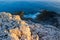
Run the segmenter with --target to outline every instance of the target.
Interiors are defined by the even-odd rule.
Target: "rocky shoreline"
[[[60,40],[60,30],[54,26],[50,25],[44,25],[37,23],[35,23],[31,21],[25,21],[21,19],[19,15],[12,15],[11,13],[1,12],[0,15],[0,40]]]

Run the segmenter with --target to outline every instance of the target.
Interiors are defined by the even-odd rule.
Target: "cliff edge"
[[[29,21],[25,21],[21,20],[21,19],[19,15],[12,15],[11,13],[1,12],[0,15],[0,40],[60,40],[60,30],[55,27],[51,25],[44,25],[37,23],[36,23]]]

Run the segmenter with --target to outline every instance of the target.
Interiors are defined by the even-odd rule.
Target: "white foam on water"
[[[24,15],[25,18],[30,18],[34,19],[38,16],[37,15],[41,14],[38,12],[34,14],[32,14]]]

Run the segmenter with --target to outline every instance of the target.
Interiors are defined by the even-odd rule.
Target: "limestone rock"
[[[31,21],[25,21],[21,20],[21,18],[17,15],[11,15],[10,13],[2,12],[0,14],[0,40],[60,40],[60,30],[57,28],[51,25],[44,25],[37,23],[35,23]]]
[[[17,29],[11,29],[10,31],[11,35],[9,35],[13,38],[11,39],[18,40],[19,40],[19,37],[21,37],[21,31],[20,31]]]
[[[22,26],[20,29],[22,32],[22,35],[26,36],[27,40],[31,40],[31,35],[30,28],[26,26]],[[22,30],[22,29],[23,29],[24,30]]]
[[[17,21],[21,20],[19,15],[13,15],[13,19],[15,20],[19,20]]]

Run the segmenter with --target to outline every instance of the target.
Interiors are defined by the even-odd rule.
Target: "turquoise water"
[[[20,2],[22,1],[18,2],[19,1],[15,2],[0,2],[0,12],[5,12],[3,11],[8,12],[14,13],[15,12],[23,11],[27,12],[32,13],[36,12],[40,10],[45,10],[43,9],[48,10],[58,12],[60,12],[60,3],[52,2]]]
[[[11,2],[6,2],[0,1],[0,12],[8,12],[13,13],[17,12],[24,11],[26,15],[27,14],[29,17],[33,17],[31,16],[35,17],[34,13],[35,15],[38,11],[42,10],[46,10],[53,11],[59,13],[60,13],[60,3],[56,2],[35,2],[37,1],[33,2],[28,2],[24,1],[26,2],[21,1],[17,2],[19,1]],[[26,17],[26,16],[25,15],[25,17]]]

